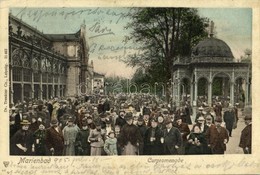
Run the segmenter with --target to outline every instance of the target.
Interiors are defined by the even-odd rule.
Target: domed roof
[[[229,58],[229,59],[225,61],[232,61],[234,57],[230,48],[225,42],[219,39],[212,37],[208,38],[207,38],[199,42],[193,49],[192,53],[192,57],[199,58],[206,57],[215,58],[213,57],[221,58],[219,57],[225,58]]]

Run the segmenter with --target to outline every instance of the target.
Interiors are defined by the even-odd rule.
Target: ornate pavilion
[[[177,106],[186,100],[190,101],[193,107],[197,107],[203,104],[207,104],[209,106],[218,101],[224,100],[229,102],[229,104],[234,105],[238,103],[245,105],[251,105],[251,86],[252,70],[251,61],[244,60],[240,61],[236,61],[229,46],[222,40],[218,39],[213,36],[213,32],[211,32],[210,36],[199,42],[193,49],[191,57],[187,58],[176,58],[174,62],[172,80],[172,91],[173,101],[175,101]]]

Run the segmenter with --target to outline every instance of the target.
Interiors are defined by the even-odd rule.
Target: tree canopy
[[[129,66],[140,67],[145,70],[143,76],[146,82],[151,83],[158,82],[158,81],[166,83],[171,79],[173,64],[174,60],[178,57],[187,57],[191,55],[192,47],[197,44],[199,40],[207,35],[206,28],[208,25],[208,19],[200,17],[196,9],[186,8],[138,8],[133,15],[131,20],[126,27],[126,28],[131,30],[130,36],[126,36],[129,38],[135,43],[141,45],[143,48],[141,54],[129,56],[126,60],[126,62]],[[140,71],[135,74],[134,79],[139,79],[135,77],[140,75]]]

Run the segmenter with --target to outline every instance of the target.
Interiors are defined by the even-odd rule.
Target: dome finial
[[[209,34],[210,38],[212,38],[214,34],[214,22],[212,20],[210,23],[210,29]]]

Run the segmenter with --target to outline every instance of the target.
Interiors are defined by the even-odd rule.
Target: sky
[[[132,54],[138,51],[139,47],[131,44],[131,42],[125,40],[125,36],[129,35],[129,30],[124,28],[130,19],[129,15],[134,10],[130,8],[101,8],[95,7],[97,8],[12,8],[10,13],[42,32],[46,34],[68,34],[77,32],[82,24],[86,24],[87,34],[87,39],[90,51],[89,53],[89,57],[94,63],[94,68],[96,72],[102,73],[108,76],[112,76],[116,75],[129,78],[134,74],[135,69],[131,67],[127,67],[123,62],[118,60],[125,58],[126,55]],[[240,58],[240,56],[244,54],[244,49],[252,49],[252,9],[248,8],[199,8],[199,15],[213,20],[216,28],[216,37],[226,42],[230,47],[235,58]]]

